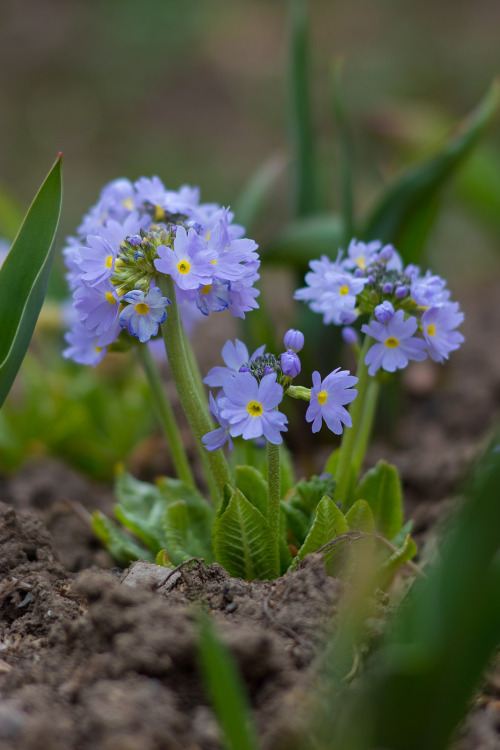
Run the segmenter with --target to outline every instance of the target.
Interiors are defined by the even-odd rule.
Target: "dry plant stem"
[[[155,362],[147,345],[139,343],[136,347],[136,351],[149,383],[156,406],[157,415],[165,435],[178,477],[189,486],[195,488],[195,481],[184,448],[180,432],[171,406],[166,396],[162,380]]]
[[[159,279],[159,285],[163,295],[168,297],[172,302],[168,309],[167,319],[161,326],[169,363],[182,405],[196,440],[197,445],[203,458],[208,481],[214,485],[217,491],[217,505],[221,500],[224,486],[232,483],[231,473],[222,451],[207,452],[203,446],[201,438],[205,434],[211,431],[214,427],[209,415],[207,403],[201,396],[197,381],[193,375],[184,344],[184,333],[176,298],[174,283],[170,277],[161,275]]]

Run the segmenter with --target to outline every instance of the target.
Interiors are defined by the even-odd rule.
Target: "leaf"
[[[211,546],[211,528],[202,529],[191,522],[189,511],[186,504],[183,500],[179,500],[167,506],[163,519],[163,527],[167,543],[167,550],[172,560],[176,565],[192,557],[203,558],[207,564],[214,561]]]
[[[307,481],[298,482],[293,491],[281,505],[282,512],[287,521],[288,529],[292,532],[296,546],[301,547],[312,525],[318,504],[325,495],[333,496],[335,485],[331,475],[313,476]]]
[[[268,485],[260,471],[251,466],[237,466],[235,470],[236,478],[236,485],[247,499],[255,507],[267,518],[267,505]]]
[[[0,183],[0,235],[10,240],[14,238],[23,219],[23,215],[22,210],[18,202],[10,193],[4,185]]]
[[[402,503],[402,494],[399,476],[395,467],[381,460],[373,468],[366,472],[356,490],[356,497],[365,500],[369,505],[374,516],[376,529],[387,539],[392,539],[401,528],[403,518]]]
[[[444,184],[448,182],[484,134],[497,111],[500,99],[500,85],[495,82],[478,107],[463,124],[456,135],[434,156],[407,170],[386,189],[366,221],[363,236],[366,240],[380,239],[384,242],[391,242],[398,248],[406,262],[418,260],[426,237],[435,217],[433,208]],[[420,235],[416,243],[414,234],[416,230]]]
[[[62,194],[61,171],[61,157],[59,156],[36,196],[26,216],[9,253],[0,271],[0,319],[2,323],[0,330],[0,408],[8,394],[29,345],[46,293],[54,252],[54,241],[59,223]]]
[[[274,155],[265,161],[250,178],[239,197],[234,208],[236,221],[244,226],[249,234],[257,221],[269,206],[270,202],[270,194],[284,170],[286,165],[285,159],[279,155]]]
[[[134,533],[151,551],[155,555],[163,548],[167,546],[162,524],[163,517],[167,504],[158,487],[150,483],[139,481],[119,466],[117,472],[115,487],[115,492],[118,502],[114,510],[117,519]]]
[[[302,273],[310,261],[324,254],[331,257],[336,255],[337,250],[343,241],[343,225],[339,217],[332,214],[321,214],[295,221],[291,223],[263,249],[262,256],[267,263],[283,263],[289,267],[293,267]]]
[[[413,559],[413,558],[417,553],[417,546],[408,533],[403,543],[382,565],[382,573],[386,580],[390,580],[398,568]]]
[[[316,518],[303,544],[298,553],[298,558],[302,559],[308,554],[314,552],[329,542],[348,531],[348,526],[345,517],[335,504],[331,498],[324,496],[317,506]],[[338,550],[333,549],[324,553],[325,562],[330,563],[334,557],[338,554]]]
[[[267,520],[244,496],[236,487],[225,512],[215,523],[213,544],[216,559],[233,577],[240,577],[250,581],[258,578],[262,579],[276,577],[279,570],[278,550],[274,534]]]
[[[155,562],[155,556],[151,554],[143,547],[132,540],[109,519],[99,511],[95,511],[92,515],[92,527],[94,532],[104,545],[111,555],[120,566],[127,566],[132,560],[143,559],[151,562]]]
[[[215,511],[213,507],[209,505],[199,491],[186,485],[180,480],[167,477],[163,477],[157,480],[157,486],[162,496],[166,501],[169,506],[179,500],[184,501],[188,514],[190,531],[197,540],[207,540],[208,545],[211,537],[213,523],[215,516]],[[207,557],[213,558],[209,547],[203,547],[206,551]]]
[[[206,689],[212,705],[225,737],[227,750],[257,750],[257,742],[255,729],[252,724],[249,703],[241,677],[231,654],[217,636],[207,615],[203,614],[199,617],[200,627],[199,653],[201,668]]]
[[[365,500],[357,500],[352,506],[345,517],[349,530],[355,530],[364,533],[373,533],[375,529],[375,521],[370,507]]]

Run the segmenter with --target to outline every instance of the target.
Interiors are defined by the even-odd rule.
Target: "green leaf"
[[[61,171],[61,158],[59,156],[35,198],[26,216],[9,253],[0,271],[0,319],[2,323],[0,330],[0,408],[5,400],[21,364],[31,339],[46,293],[54,252],[54,241],[59,223],[62,194]]]
[[[118,466],[115,487],[115,491],[118,501],[114,511],[119,522],[132,531],[151,551],[155,555],[163,548],[167,546],[165,537],[163,533],[162,519],[167,505],[167,501],[157,486],[136,479],[120,466]]]
[[[210,506],[198,490],[187,486],[181,480],[163,477],[157,480],[157,485],[163,498],[164,498],[169,506],[181,499],[185,504],[189,520],[189,529],[195,539],[202,540],[206,540],[203,547],[206,557],[211,560],[213,557],[209,546],[215,514],[214,508]]]
[[[334,257],[338,247],[342,244],[344,231],[342,222],[339,217],[331,214],[320,214],[295,221],[291,223],[276,237],[263,248],[262,255],[266,262],[284,264],[301,272],[306,268],[309,262],[323,254]]]
[[[333,496],[335,484],[331,476],[321,477],[314,475],[307,481],[298,482],[293,491],[287,496],[286,501],[281,504],[282,512],[287,521],[288,528],[293,534],[295,546],[300,547],[303,543],[312,525],[318,504],[325,495]]]
[[[375,522],[371,508],[366,501],[361,499],[355,502],[345,516],[345,519],[348,525],[349,530],[355,530],[364,533],[373,533],[375,529]]]
[[[255,730],[251,721],[250,706],[241,677],[231,654],[217,636],[207,615],[203,614],[199,617],[200,627],[199,653],[202,673],[207,692],[225,737],[225,745],[228,750],[257,750],[258,745]]]
[[[329,542],[348,531],[348,524],[343,514],[335,504],[331,498],[324,496],[317,506],[316,518],[303,544],[298,553],[298,558],[302,559],[308,554],[314,552]],[[338,550],[333,549],[324,553],[325,562],[329,563],[339,554]]]
[[[99,511],[95,511],[92,515],[92,527],[96,535],[103,543],[106,548],[119,565],[126,566],[133,560],[142,559],[152,562],[155,562],[155,557],[143,547],[132,540],[109,519]]]
[[[382,563],[382,574],[385,579],[390,580],[398,568],[411,560],[417,553],[417,546],[408,533],[402,545],[386,560]]]
[[[10,240],[14,238],[23,219],[23,212],[18,202],[13,197],[4,185],[0,183],[0,235]]]
[[[233,576],[243,578],[250,581],[257,578],[262,579],[276,577],[279,569],[278,551],[274,534],[267,520],[244,496],[239,489],[235,488],[226,510],[220,518],[216,521],[214,529],[214,549],[216,560]]]
[[[211,528],[205,527],[202,532],[199,526],[192,523],[186,503],[182,500],[178,500],[168,506],[163,517],[163,527],[167,542],[167,550],[172,560],[176,565],[192,557],[203,558],[207,564],[214,560],[210,542],[211,536]]]
[[[267,518],[267,505],[268,485],[260,471],[251,466],[237,466],[235,470],[236,478],[236,486],[240,489],[243,494],[249,501],[255,507]]]
[[[397,469],[393,466],[381,460],[373,468],[366,472],[356,490],[356,497],[365,500],[369,505],[374,516],[376,529],[387,539],[392,539],[401,528],[403,518],[401,485]]]
[[[442,188],[454,175],[461,164],[477,144],[496,114],[500,100],[500,85],[495,82],[479,106],[463,124],[459,130],[436,155],[409,169],[390,185],[372,211],[366,222],[362,237],[368,240],[377,239],[395,244],[407,262],[418,260],[422,250],[424,241],[434,220],[436,201]],[[419,234],[417,242],[415,233]]]
[[[283,157],[275,155],[265,161],[250,178],[236,202],[234,209],[236,221],[245,227],[249,236],[256,222],[270,205],[270,194],[284,170],[286,163]]]

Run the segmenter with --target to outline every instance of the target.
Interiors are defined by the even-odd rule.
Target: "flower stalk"
[[[279,445],[274,444],[267,440],[267,468],[268,490],[268,506],[267,510],[268,516],[268,521],[274,534],[276,542],[277,556],[279,561],[279,549],[280,515],[281,483],[280,456],[280,449]],[[279,569],[275,572],[279,575]]]

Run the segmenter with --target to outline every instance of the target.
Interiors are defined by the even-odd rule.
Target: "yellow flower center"
[[[261,403],[254,401],[250,401],[247,405],[247,410],[252,417],[256,417],[260,416],[263,412],[263,408]]]
[[[126,208],[131,211],[134,209],[134,203],[132,199],[130,198],[129,198],[122,201],[122,205]]]
[[[94,347],[96,352],[99,353],[101,352],[103,347],[100,347],[96,345]]]
[[[150,309],[148,304],[144,302],[140,302],[135,304],[135,311],[140,315],[146,315],[149,311]]]
[[[389,348],[397,348],[399,345],[399,341],[397,338],[393,337],[388,337],[385,341],[385,345]]]
[[[111,292],[107,292],[105,296],[109,304],[112,305],[116,304],[116,300],[112,293]]]
[[[328,395],[326,391],[323,390],[318,393],[317,399],[318,397],[318,402],[320,405],[324,405],[327,401],[328,397]]]
[[[111,269],[113,264],[113,257],[112,255],[108,255],[106,259],[106,267],[109,269]]]
[[[165,217],[165,212],[163,208],[159,205],[155,205],[155,215],[154,220],[158,222],[158,221],[162,221]]]
[[[177,264],[177,268],[179,273],[184,275],[189,273],[190,269],[190,263],[186,260],[182,260]]]
[[[340,288],[339,292],[341,296],[344,296],[348,294],[349,290],[349,289],[348,285],[344,285]]]
[[[211,289],[212,285],[210,284],[209,284],[201,287],[201,293],[205,295],[209,293]]]
[[[430,336],[434,336],[436,332],[436,328],[434,324],[430,324],[427,328],[427,334]]]
[[[360,257],[356,259],[356,264],[360,269],[365,270],[366,270],[366,262],[364,257]]]

